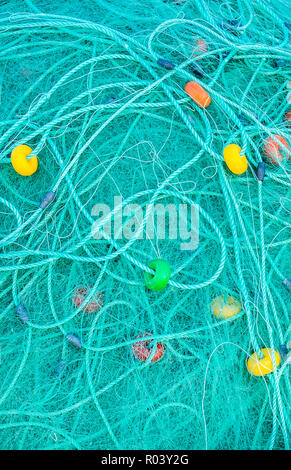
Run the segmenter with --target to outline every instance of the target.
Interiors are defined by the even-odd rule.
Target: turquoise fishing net
[[[290,2],[189,0],[185,1],[88,0],[71,2],[35,0],[1,0],[0,5],[1,70],[0,137],[0,245],[1,312],[0,317],[0,449],[288,449],[290,431],[288,358],[281,352],[290,340],[290,292],[286,279],[290,279],[290,159],[276,166],[264,158],[263,146],[267,136],[282,135],[291,146],[287,115],[290,72]],[[181,239],[166,237],[119,239],[94,238],[91,233],[95,204],[106,204],[113,210],[115,197],[122,197],[123,204],[138,204],[142,209],[142,228],[146,222],[148,204],[199,206],[199,244],[192,250],[181,250]],[[245,364],[249,356],[265,347],[280,352],[281,362],[273,373],[260,377],[250,375]],[[145,289],[144,274],[153,258],[167,259],[172,273],[168,287],[156,292]],[[10,159],[10,152],[22,143],[30,146],[38,157],[38,170],[26,178],[14,172]],[[164,345],[164,355],[159,362],[139,361],[131,350],[137,336],[150,332],[154,349],[159,341]],[[231,173],[223,161],[223,148],[232,142],[241,146],[250,164],[246,173],[238,176]],[[220,295],[238,298],[243,310],[229,320],[213,316],[210,303]],[[98,312],[88,312],[72,303],[76,287],[89,286],[92,298],[101,291],[103,305]],[[202,110],[184,92],[185,84],[193,79],[202,85],[213,99],[208,108]],[[54,191],[55,199],[44,209],[38,207],[47,191]],[[261,184],[256,177],[257,164],[265,160],[266,176]],[[169,71],[156,62],[160,57],[172,62],[176,67]],[[68,333],[80,342],[80,348],[68,341]],[[204,70],[201,77],[194,74],[197,64]],[[199,48],[199,39],[205,41],[207,48]]]

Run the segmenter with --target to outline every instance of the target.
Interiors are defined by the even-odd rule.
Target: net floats
[[[240,175],[246,172],[248,167],[248,163],[246,158],[245,155],[241,156],[240,157],[241,149],[237,144],[230,144],[225,147],[223,151],[223,155],[225,162],[227,166],[231,172],[237,175]]]
[[[265,163],[263,162],[259,162],[259,163],[256,170],[256,174],[257,178],[259,181],[263,181],[265,176]]]
[[[82,344],[80,338],[76,335],[72,333],[68,333],[66,336],[67,341],[77,348],[81,348],[82,346]]]
[[[166,59],[162,58],[158,58],[157,63],[161,66],[168,70],[173,70],[175,68],[175,64],[172,62]]]
[[[191,81],[186,84],[184,90],[197,105],[202,108],[205,108],[209,106],[211,102],[211,98],[207,91],[195,81]]]
[[[218,296],[212,301],[211,306],[211,311],[214,316],[218,318],[228,319],[229,318],[233,317],[238,314],[242,310],[240,302],[232,296],[231,296],[222,295]]]
[[[55,377],[60,379],[63,374],[66,366],[66,361],[62,359],[62,360],[59,361],[55,369]]]
[[[204,39],[200,38],[196,39],[196,45],[193,50],[192,57],[197,57],[199,61],[201,58],[202,57],[198,57],[202,54],[206,53],[208,49],[207,43]]]
[[[40,208],[44,210],[54,199],[55,197],[55,192],[53,191],[48,191],[43,197],[39,206]]]
[[[274,365],[272,359],[272,353],[270,348],[264,348],[260,350],[260,351],[263,356],[261,359],[257,353],[253,353],[249,358],[247,362],[247,368],[251,375],[258,376],[264,376],[274,371]],[[277,367],[280,363],[280,356],[278,352],[274,350],[275,357],[275,361]]]
[[[144,362],[151,356],[152,352],[153,343],[153,339],[147,339],[149,340],[144,339],[144,340],[137,342],[132,345],[132,351],[136,359],[140,360],[140,361]],[[164,353],[164,348],[163,343],[157,342],[155,352],[151,360],[152,363],[159,361],[163,357]],[[144,333],[146,334],[136,336],[135,339],[144,338],[148,336],[153,336],[149,333]]]
[[[156,273],[152,274],[145,271],[144,278],[146,287],[151,290],[158,291],[162,289],[167,285],[171,275],[171,270],[168,262],[162,259],[156,259],[151,261],[148,267]]]
[[[204,53],[207,52],[208,48],[207,43],[204,39],[200,38],[199,37],[196,41],[197,47],[200,53]]]
[[[30,160],[26,158],[31,154],[33,150],[29,146],[25,145],[19,145],[12,150],[11,157],[11,162],[14,169],[17,173],[23,176],[30,176],[35,173],[38,167],[38,160],[37,156],[33,156]]]
[[[275,135],[268,137],[265,141],[263,150],[266,157],[271,160],[274,165],[278,165],[286,160],[288,161],[289,159],[289,147],[287,142],[283,136],[275,134]],[[283,147],[279,145],[279,143],[274,139],[277,139],[283,146]]]
[[[29,320],[28,314],[26,309],[25,308],[25,307],[20,304],[19,303],[16,307],[16,311],[19,318],[23,323],[27,323]]]
[[[287,111],[285,115],[285,119],[287,123],[288,127],[290,127],[291,125],[291,110],[290,110],[288,111]]]
[[[81,307],[79,306],[83,305],[81,310],[85,312],[91,313],[99,311],[103,305],[103,296],[101,292],[97,291],[91,298],[89,302],[86,302],[86,298],[87,298],[92,287],[90,287],[81,286],[76,288],[73,294],[73,303],[76,308]]]

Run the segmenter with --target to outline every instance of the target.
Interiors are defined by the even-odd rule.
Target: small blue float
[[[28,314],[25,308],[20,304],[19,303],[16,307],[16,309],[18,316],[23,323],[27,323],[29,319]]]
[[[256,172],[257,178],[259,181],[263,181],[265,176],[265,163],[263,162],[259,162],[259,164],[258,164]]]
[[[82,346],[81,340],[80,339],[77,335],[70,333],[69,332],[66,336],[67,341],[71,343],[73,345],[78,348],[81,348]]]
[[[157,63],[163,67],[168,70],[173,70],[175,68],[175,64],[170,61],[166,59],[160,58],[158,58]]]
[[[55,371],[55,375],[58,379],[59,378],[63,375],[64,370],[66,366],[66,364],[65,359],[64,361],[63,359],[59,361],[56,367]]]
[[[48,191],[43,197],[43,198],[39,206],[42,209],[44,209],[54,200],[55,196],[55,192],[53,191]]]

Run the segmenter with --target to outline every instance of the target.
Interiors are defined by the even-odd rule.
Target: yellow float
[[[240,157],[241,149],[238,145],[234,144],[229,144],[224,148],[223,153],[224,159],[227,166],[231,172],[237,175],[239,175],[245,173],[248,167],[248,163],[246,158],[245,155],[241,156]]]
[[[214,316],[218,318],[223,318],[225,319],[230,318],[236,315],[242,310],[240,302],[238,300],[231,296],[224,296],[222,295],[217,297],[212,301],[211,306],[211,311]]]
[[[26,145],[19,145],[12,150],[11,157],[11,162],[14,169],[17,173],[23,176],[29,176],[35,173],[38,167],[38,160],[36,155],[30,159],[26,158],[32,153],[32,149]]]
[[[274,371],[274,365],[272,359],[272,354],[270,348],[264,348],[260,350],[264,358],[260,358],[257,353],[253,353],[249,358],[247,362],[247,368],[250,373],[255,376],[264,376]],[[278,352],[274,350],[275,356],[276,367],[280,364],[280,356]]]

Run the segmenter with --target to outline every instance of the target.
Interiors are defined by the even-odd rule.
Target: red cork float
[[[200,52],[207,52],[207,44],[205,40],[200,38],[196,40],[197,45]]]
[[[196,82],[195,81],[191,81],[186,84],[184,90],[193,100],[199,107],[204,108],[208,107],[211,102],[211,98],[207,91]]]
[[[286,160],[288,161],[289,159],[289,147],[287,142],[283,136],[279,135],[269,136],[265,141],[264,146],[264,152],[265,156],[271,160],[274,165],[278,165]],[[283,147],[279,145],[275,139],[274,138],[274,137],[278,140],[283,144]]]
[[[137,342],[132,345],[132,349],[133,353],[136,358],[137,359],[143,362],[144,362],[149,358],[152,353],[151,343],[153,342],[153,338],[148,340],[144,340]],[[158,342],[157,343],[155,352],[151,360],[152,363],[159,361],[163,356],[164,354],[164,347],[162,343]],[[135,339],[142,338],[144,338],[148,336],[153,336],[149,333],[144,333],[146,334],[139,335],[135,337]]]
[[[88,302],[85,302],[92,288],[92,286],[84,287],[86,286],[81,286],[76,288],[73,294],[73,303],[76,308],[80,307],[83,303],[84,304],[81,310],[85,312],[91,313],[99,311],[103,305],[103,297],[102,292],[98,291],[92,296]]]
[[[204,53],[207,52],[208,48],[207,43],[204,39],[200,38],[199,37],[196,41],[196,46],[194,49],[193,57],[200,57],[198,56]]]
[[[291,110],[289,110],[285,115],[285,119],[287,123],[288,127],[291,127]]]

